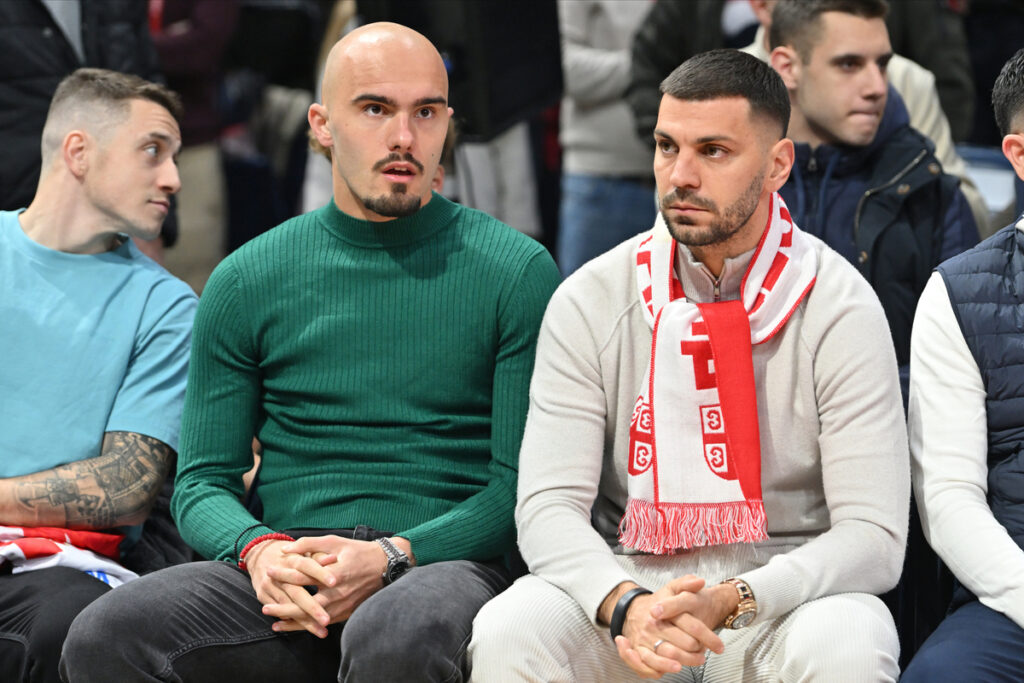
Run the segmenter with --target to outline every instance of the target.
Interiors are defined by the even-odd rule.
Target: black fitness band
[[[635,587],[624,594],[617,602],[613,611],[609,627],[610,629],[610,636],[613,642],[617,636],[622,635],[622,630],[628,609],[631,603],[636,597],[646,594],[651,594],[651,591],[642,587]]]

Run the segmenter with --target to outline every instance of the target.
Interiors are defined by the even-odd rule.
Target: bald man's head
[[[359,68],[389,52],[394,56],[401,54],[407,59],[414,60],[433,67],[437,70],[437,76],[443,80],[444,97],[448,96],[448,79],[443,60],[434,45],[420,33],[402,25],[389,22],[378,22],[365,25],[351,31],[338,41],[330,51],[325,65],[322,85],[323,101],[329,103],[329,93],[344,80],[347,74],[357,73]]]
[[[448,78],[443,60],[434,46],[422,34],[394,23],[374,23],[352,30],[331,49],[325,65],[321,103],[310,106],[309,121],[316,142],[331,150],[335,204],[346,213],[374,221],[412,214],[431,199],[431,182],[437,168],[451,112],[448,106]]]

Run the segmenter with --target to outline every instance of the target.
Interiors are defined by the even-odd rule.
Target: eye
[[[147,144],[143,149],[144,153],[154,157],[158,156],[160,150],[159,145],[155,143]]]
[[[711,145],[706,147],[704,151],[705,155],[711,158],[720,158],[726,155],[727,151],[725,148],[715,145]]]
[[[384,110],[381,104],[372,103],[367,105],[364,109],[365,112],[373,116],[378,116],[384,113]]]
[[[661,153],[666,155],[675,153],[677,149],[675,144],[668,140],[658,140],[656,144],[658,148]]]
[[[434,110],[428,107],[424,107],[419,109],[416,113],[416,117],[426,119],[433,118],[435,114]]]
[[[854,58],[845,58],[839,60],[837,63],[838,68],[843,71],[850,72],[857,70],[860,66],[860,61]]]

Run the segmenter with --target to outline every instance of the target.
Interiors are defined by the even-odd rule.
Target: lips
[[[169,201],[163,200],[150,200],[149,204],[150,203],[158,207],[165,213],[169,212]]]
[[[401,163],[389,164],[382,169],[382,173],[386,176],[398,179],[408,179],[412,177],[416,174],[416,170],[411,164]]]

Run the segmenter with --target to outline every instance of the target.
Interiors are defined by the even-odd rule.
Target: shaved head
[[[452,112],[448,105],[448,78],[445,64],[434,45],[420,33],[399,24],[380,22],[357,28],[335,44],[325,62],[321,103],[311,104],[308,116],[313,138],[318,145],[330,151],[335,205],[350,215],[373,220],[384,220],[411,215],[432,198],[432,188]]]
[[[444,96],[448,96],[448,80],[444,62],[434,45],[420,33],[403,25],[387,22],[378,22],[365,25],[351,31],[338,41],[330,51],[325,65],[322,86],[323,102],[329,106],[333,92],[350,76],[371,65],[382,66],[382,60],[387,57],[414,60],[418,64],[431,66],[436,69],[438,77],[443,80]]]

